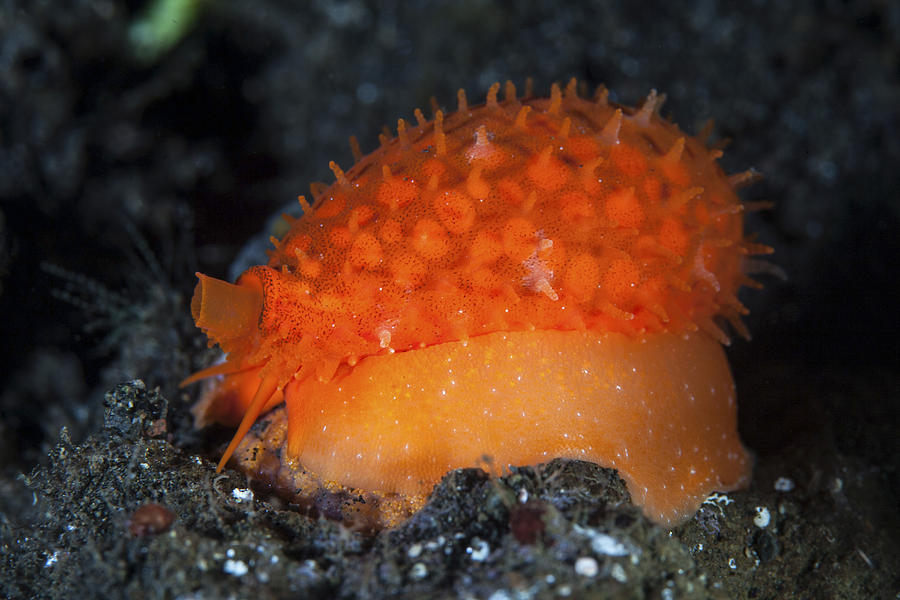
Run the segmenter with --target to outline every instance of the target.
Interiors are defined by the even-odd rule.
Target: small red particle
[[[131,534],[136,537],[150,535],[154,535],[166,531],[174,521],[176,517],[175,513],[164,506],[156,503],[148,503],[138,508],[131,517],[128,523],[128,527]]]
[[[541,535],[546,527],[543,518],[546,509],[542,502],[528,502],[527,503],[514,506],[510,512],[509,523],[511,532],[519,543],[528,545],[534,544]]]
[[[158,437],[167,433],[167,422],[165,418],[161,418],[153,421],[150,423],[146,430],[146,434],[150,437]]]

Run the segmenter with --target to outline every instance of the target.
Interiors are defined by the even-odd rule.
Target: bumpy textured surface
[[[492,85],[484,105],[471,108],[460,91],[457,112],[428,121],[416,110],[417,127],[398,122],[398,134],[345,172],[332,162],[336,182],[326,189],[314,187],[315,203],[300,199],[306,213],[275,246],[268,265],[252,267],[233,285],[201,275],[192,307],[197,324],[228,353],[228,362],[193,376],[228,375],[201,406],[202,419],[242,423],[220,466],[229,458],[260,412],[286,399],[289,416],[288,455],[306,464],[319,444],[313,470],[347,485],[423,494],[449,468],[472,465],[482,453],[516,465],[554,456],[578,456],[606,464],[653,430],[642,417],[620,424],[606,407],[588,420],[583,413],[592,406],[647,405],[682,436],[653,440],[654,474],[645,478],[619,464],[639,504],[653,505],[653,517],[668,524],[684,517],[713,489],[732,489],[746,480],[750,464],[736,434],[733,386],[725,359],[702,348],[711,338],[728,341],[716,322],[722,316],[743,332],[736,290],[749,281],[742,272],[743,255],[767,250],[743,240],[743,209],[733,188],[753,176],[751,172],[728,178],[715,162],[720,154],[657,115],[662,99],[653,91],[639,110],[610,104],[602,87],[592,101],[578,95],[574,79],[564,90],[554,85],[550,98],[517,98],[514,86]],[[474,376],[481,383],[453,396],[453,431],[476,429],[449,445],[471,445],[442,452],[409,436],[435,437],[413,423],[385,420],[383,414],[422,412],[426,421],[436,412],[432,396],[454,380],[444,378],[460,343],[495,332],[535,332],[522,347],[554,343],[540,332],[591,331],[587,347],[608,336],[603,351],[585,353],[583,372],[615,386],[629,367],[641,370],[640,381],[624,393],[587,396],[598,385],[564,387],[554,373],[563,373],[579,349],[564,344],[554,358],[525,352],[518,357],[496,356],[512,370],[497,370],[502,380],[517,370],[533,368],[548,377],[523,386],[539,395],[526,403],[513,389],[504,395],[509,403],[569,404],[573,435],[587,441],[564,448],[537,437],[519,442],[515,452],[504,452],[498,440],[517,435],[521,427],[494,410],[489,422],[469,423],[471,414],[488,413],[485,394],[496,386],[487,373]],[[701,377],[675,385],[645,342],[662,333],[679,346],[668,358],[676,373],[695,369],[688,357],[701,355],[716,366],[698,370],[715,374],[708,386]],[[327,396],[333,404],[360,408],[319,424],[308,408]],[[388,361],[387,371],[411,374],[400,383],[361,375],[362,361]],[[664,482],[665,453],[683,451],[693,456],[671,481]],[[708,421],[678,418],[697,398],[713,407]],[[449,346],[426,365],[403,357],[424,347]],[[647,489],[678,490],[681,498],[647,500]],[[627,433],[608,453],[603,438],[618,427]],[[375,430],[378,443],[361,443],[360,428]],[[352,404],[365,395],[383,394],[382,401]],[[343,441],[322,442],[319,428]],[[694,466],[707,462],[698,476]]]
[[[249,269],[239,283],[264,290],[261,314],[249,329],[207,330],[236,364],[266,364],[282,383],[300,369],[329,379],[337,365],[390,349],[398,351],[505,330],[548,329],[587,329],[634,334],[702,328],[722,338],[712,319],[719,314],[734,320],[743,309],[735,295],[742,280],[741,257],[750,247],[742,239],[742,206],[715,160],[719,155],[657,115],[658,96],[652,94],[640,110],[608,104],[602,92],[595,102],[578,97],[572,85],[548,98],[515,98],[511,87],[501,102],[494,86],[484,107],[468,107],[462,96],[459,110],[449,115],[411,127],[400,121],[399,135],[343,173],[334,165],[338,182],[318,194],[309,215],[296,222],[271,256],[270,264]]]

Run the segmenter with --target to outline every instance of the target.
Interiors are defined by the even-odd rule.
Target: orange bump
[[[457,235],[467,232],[473,225],[476,215],[472,202],[466,194],[456,191],[447,191],[437,196],[433,201],[435,210],[441,223],[448,232]]]
[[[504,203],[511,206],[520,206],[525,199],[525,195],[520,184],[512,178],[502,178],[497,185],[497,190]]]
[[[554,146],[548,145],[536,156],[529,161],[527,168],[527,173],[530,180],[541,189],[547,191],[553,191],[558,189],[565,185],[570,175],[570,170],[560,160],[553,156]]]
[[[571,135],[566,142],[566,150],[572,154],[579,162],[584,163],[599,157],[599,146],[595,140],[589,137],[582,135]]]
[[[381,263],[383,256],[383,252],[380,244],[373,234],[367,233],[361,233],[354,239],[350,249],[349,260],[354,267],[361,269],[374,269]]]
[[[615,259],[607,269],[602,278],[602,288],[611,302],[620,306],[630,300],[640,282],[641,272],[637,264],[629,258]]]
[[[490,192],[490,186],[482,177],[482,166],[478,165],[472,169],[467,178],[466,183],[466,191],[473,197],[480,200],[486,198]]]
[[[346,197],[341,194],[336,193],[330,198],[323,201],[313,214],[316,219],[322,220],[331,218],[336,216],[343,212],[346,202]]]
[[[480,230],[472,242],[470,249],[470,258],[473,265],[490,265],[500,258],[503,253],[503,245],[495,232]]]
[[[350,231],[347,227],[334,227],[329,234],[331,244],[338,248],[345,248],[349,247],[352,241],[352,235]]]
[[[613,222],[620,227],[638,228],[643,222],[644,218],[644,213],[641,204],[635,194],[634,187],[617,190],[609,194],[605,206],[606,216]]]
[[[401,241],[402,237],[402,229],[400,223],[393,219],[387,219],[381,227],[379,234],[383,242],[387,244],[395,244]]]
[[[511,259],[516,262],[522,261],[529,257],[535,250],[535,238],[536,228],[532,222],[523,218],[513,218],[506,222],[501,231],[504,252]]]
[[[415,224],[412,234],[412,246],[422,257],[428,260],[435,260],[444,256],[447,252],[449,248],[446,230],[437,222],[431,219],[422,219]]]
[[[600,280],[600,268],[593,256],[585,252],[572,258],[567,265],[564,278],[564,288],[580,302],[590,301],[596,291]]]
[[[581,226],[590,225],[596,216],[594,206],[594,201],[585,193],[578,191],[572,191],[562,195],[559,200],[561,207],[561,212],[567,223],[577,226]]]
[[[372,219],[374,215],[374,211],[372,207],[368,205],[362,205],[351,210],[348,222],[348,227],[352,234],[356,232],[362,227],[365,227]]]
[[[427,273],[427,267],[424,261],[414,254],[408,252],[404,252],[395,256],[391,260],[389,268],[394,282],[404,289],[408,289],[420,285],[425,278]]]
[[[620,143],[612,148],[610,152],[609,159],[623,174],[630,178],[634,178],[646,172],[648,167],[647,160],[644,154],[636,148],[628,144]]]
[[[395,177],[391,177],[391,179],[381,183],[376,194],[376,198],[378,202],[387,206],[394,210],[404,207],[417,200],[419,196],[418,187],[415,183]]]

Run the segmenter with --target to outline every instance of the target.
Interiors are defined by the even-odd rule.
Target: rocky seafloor
[[[900,396],[896,270],[900,200],[900,10],[891,2],[745,3],[738,12],[716,2],[635,3],[359,2],[173,2],[185,27],[169,45],[147,45],[160,2],[6,0],[0,4],[0,296],[3,364],[0,389],[0,593],[11,598],[336,598],[895,598],[900,591]],[[494,80],[534,78],[538,91],[571,77],[608,86],[617,100],[636,105],[652,87],[669,94],[664,112],[690,131],[712,116],[719,139],[731,139],[722,162],[729,173],[753,166],[764,174],[742,197],[774,202],[774,209],[749,216],[748,228],[777,250],[773,259],[789,276],[743,294],[753,341],[736,341],[728,351],[738,390],[741,435],[757,458],[750,489],[710,498],[691,521],[668,532],[635,510],[615,470],[560,460],[493,478],[473,469],[448,473],[422,511],[394,529],[374,534],[325,517],[328,507],[300,512],[234,470],[213,471],[228,430],[194,430],[189,411],[194,392],[178,390],[177,381],[212,359],[187,310],[194,270],[225,277],[249,239],[267,240],[266,221],[316,179],[329,179],[328,160],[351,164],[348,135],[357,134],[364,150],[374,148],[379,127],[436,98],[452,105],[457,87],[479,99]]]

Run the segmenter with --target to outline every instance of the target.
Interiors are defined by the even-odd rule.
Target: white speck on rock
[[[414,564],[410,570],[410,577],[415,580],[421,580],[428,576],[428,572],[427,567],[423,563],[419,562]]]
[[[466,552],[470,555],[473,561],[480,562],[485,561],[490,552],[489,544],[477,537],[472,539],[471,545],[466,548]]]
[[[247,574],[249,570],[248,566],[244,561],[229,559],[224,562],[224,571],[229,574],[238,577],[240,577]]]
[[[247,502],[252,500],[254,495],[251,489],[247,488],[236,488],[232,490],[232,497],[239,502]]]
[[[774,490],[781,492],[789,492],[794,489],[795,485],[792,479],[785,477],[779,477],[774,483]]]
[[[754,524],[758,527],[763,529],[767,527],[771,521],[771,517],[770,512],[767,507],[761,506],[756,506],[756,515],[753,519]]]
[[[599,571],[599,567],[597,561],[591,557],[579,557],[575,563],[575,570],[576,574],[587,577],[595,577]]]
[[[610,535],[602,533],[597,533],[592,537],[591,544],[592,549],[595,553],[611,556],[624,556],[629,553],[627,548],[619,541]]]

